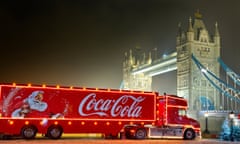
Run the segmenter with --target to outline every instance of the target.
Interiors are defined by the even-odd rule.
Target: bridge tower
[[[218,91],[208,82],[206,78],[204,78],[192,60],[191,57],[192,54],[208,69],[219,77],[220,73],[220,66],[217,60],[218,57],[220,57],[220,37],[217,22],[215,25],[215,33],[211,36],[208,31],[203,21],[202,16],[199,12],[196,12],[194,19],[190,18],[189,17],[188,28],[185,33],[182,29],[181,24],[179,24],[178,29],[178,34],[176,38],[177,62],[177,94],[187,99],[189,103],[189,110],[193,112],[203,110],[212,110],[220,108],[220,97]]]
[[[131,48],[128,54],[126,51],[125,55],[125,59],[123,63],[123,84],[124,82],[122,89],[138,90],[143,91],[151,91],[152,87],[152,77],[143,73],[136,74],[132,74],[132,70],[135,68],[146,65],[150,65],[152,62],[151,53],[147,56],[139,46],[138,46],[132,50]]]

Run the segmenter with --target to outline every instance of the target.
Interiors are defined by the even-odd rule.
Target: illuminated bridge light
[[[138,69],[134,69],[132,73],[132,74],[136,74],[145,73],[149,75],[149,76],[153,76],[165,73],[171,71],[178,69],[177,68],[177,64],[176,66],[177,60],[177,53],[175,52],[171,54],[162,59],[158,59],[160,60],[158,61],[162,63],[152,64],[149,66],[143,67]]]
[[[164,59],[167,58],[168,55],[167,54],[163,54],[163,57]]]
[[[201,72],[206,73],[207,73],[207,70],[203,68],[202,67]]]
[[[150,76],[154,76],[166,73],[172,71],[176,70],[177,69],[177,65],[174,65],[170,66],[166,67],[168,68],[163,68],[159,70],[154,71],[156,72],[152,72],[148,75]]]

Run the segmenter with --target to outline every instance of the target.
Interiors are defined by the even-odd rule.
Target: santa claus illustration
[[[42,112],[46,110],[48,106],[46,102],[43,101],[43,93],[45,92],[41,91],[35,91],[31,93],[28,97],[29,98],[24,99],[23,102],[22,106],[14,111],[13,110],[12,117],[24,117],[33,110],[37,111]]]

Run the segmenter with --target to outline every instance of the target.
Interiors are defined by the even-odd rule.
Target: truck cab
[[[144,128],[128,127],[128,130],[124,130],[130,132],[135,132],[135,135],[133,134],[135,138],[141,138],[146,137],[151,138],[182,139],[191,140],[197,137],[201,137],[201,133],[200,126],[199,122],[187,116],[187,101],[184,99],[180,97],[173,95],[162,95],[164,96],[159,96],[157,97],[156,106],[156,122],[151,124],[145,125],[144,124]],[[135,131],[131,130],[135,128]]]

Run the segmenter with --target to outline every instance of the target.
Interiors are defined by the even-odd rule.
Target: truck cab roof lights
[[[46,88],[46,84],[42,84],[42,87],[45,88]]]
[[[187,106],[183,106],[171,105],[168,104],[167,107],[171,107],[180,108],[187,109]]]
[[[56,88],[59,89],[60,87],[60,85],[56,85]]]
[[[14,83],[13,81],[12,86],[14,86],[15,88],[16,84],[15,81]]]
[[[31,87],[31,83],[27,83],[29,84],[26,86]]]

